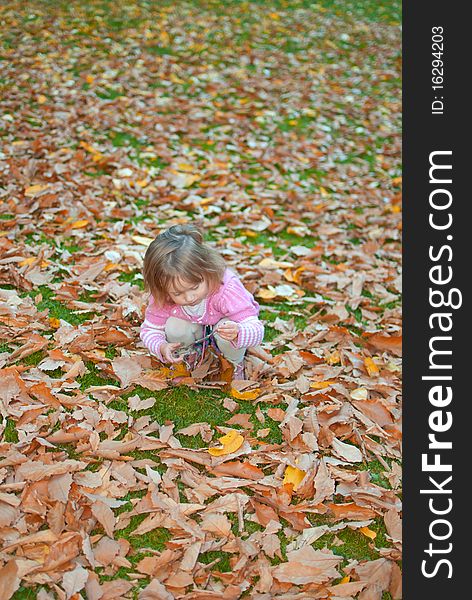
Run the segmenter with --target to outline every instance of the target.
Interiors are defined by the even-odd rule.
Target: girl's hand
[[[172,343],[164,342],[160,348],[160,352],[165,362],[171,363],[175,363],[182,362],[182,356],[176,356],[172,353],[182,344],[180,343]]]
[[[216,333],[222,338],[228,341],[233,341],[238,337],[239,331],[239,327],[237,323],[232,321],[227,321],[217,326]]]

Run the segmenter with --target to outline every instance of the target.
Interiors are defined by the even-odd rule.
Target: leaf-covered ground
[[[372,600],[401,599],[401,403],[400,392],[401,346],[400,5],[395,2],[286,1],[248,2],[120,0],[13,2],[0,6],[0,85],[3,98],[0,113],[0,432],[0,597],[8,599],[226,599],[319,598]],[[229,370],[210,356],[197,372],[169,371],[146,353],[137,336],[146,301],[140,268],[146,246],[164,227],[194,219],[259,300],[267,327],[265,344],[248,357],[248,381],[231,386]]]

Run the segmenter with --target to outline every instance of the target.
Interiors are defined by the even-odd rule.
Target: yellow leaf
[[[221,447],[214,447],[207,449],[211,456],[219,456],[231,454],[240,448],[244,441],[244,437],[235,430],[232,430],[218,440],[220,441]]]
[[[293,274],[293,282],[300,284],[301,282],[301,274],[304,270],[305,272],[305,267],[301,266],[296,269]]]
[[[401,212],[401,206],[397,204],[392,206],[391,207],[390,209],[392,213],[397,213]]]
[[[269,17],[274,20],[280,20],[280,15],[277,13],[271,12],[273,13],[269,13]]]
[[[367,400],[368,398],[368,393],[367,389],[363,388],[357,388],[355,389],[350,392],[351,399],[352,398],[356,400]]]
[[[43,104],[47,102],[47,97],[44,95],[40,94],[37,96],[37,100],[38,104]]]
[[[235,389],[236,388],[231,388],[231,395],[235,398],[241,400],[255,400],[260,394],[260,389],[252,390],[254,391],[241,392]]]
[[[89,74],[85,77],[86,81],[89,85],[93,83],[95,79],[95,77]]]
[[[120,266],[116,263],[110,262],[112,263],[108,263],[104,269],[104,271],[110,271],[114,269],[119,267]]]
[[[146,187],[148,185],[149,181],[146,179],[143,179],[136,181],[136,185],[142,188]]]
[[[402,183],[402,176],[400,176],[392,179],[392,184],[397,186]]]
[[[290,262],[286,261],[278,261],[271,258],[266,257],[261,260],[258,264],[258,266],[265,268],[273,269],[282,268],[292,267],[294,265]]]
[[[45,190],[49,187],[48,184],[38,184],[27,187],[24,192],[25,196],[30,197],[32,197],[41,192]]]
[[[169,79],[174,83],[180,84],[184,84],[186,82],[175,75],[176,74],[171,73]]]
[[[60,327],[60,320],[54,317],[49,317],[49,323],[52,328],[56,329]]]
[[[341,584],[349,583],[351,578],[350,575],[346,575],[348,576],[343,577],[341,581],[338,583]]]
[[[170,372],[169,375],[171,379],[173,379],[177,377],[187,377],[190,375],[189,372],[183,363],[176,363],[170,368]]]
[[[329,380],[325,380],[327,381],[312,382],[310,385],[311,388],[316,389],[323,389],[335,383],[335,381]]]
[[[320,192],[323,197],[325,197],[329,196],[329,194],[325,188],[321,186],[320,187]]]
[[[97,153],[97,150],[94,148],[88,143],[84,141],[81,141],[79,145],[87,151],[91,153]]]
[[[178,171],[189,172],[193,172],[194,170],[194,166],[190,164],[186,163],[179,163],[177,166]]]
[[[363,527],[359,529],[360,532],[367,537],[373,540],[376,538],[377,534],[376,532],[372,530],[367,527]]]
[[[377,365],[375,363],[372,358],[368,357],[364,358],[364,363],[369,376],[379,375],[379,369]]]
[[[325,359],[326,363],[333,365],[339,363],[340,363],[341,358],[339,352],[336,350],[331,353],[328,353]]]
[[[90,222],[87,220],[77,220],[79,221],[75,221],[71,226],[72,229],[77,229],[85,227]]]
[[[134,235],[130,238],[138,244],[148,247],[154,240],[153,238],[150,238],[142,236],[136,235]]]
[[[269,288],[262,288],[264,289],[260,289],[257,293],[257,296],[266,300],[272,299],[276,297],[277,293],[273,290]]]
[[[30,257],[25,259],[18,264],[18,266],[23,266],[30,265],[36,261],[38,259],[35,257]]]
[[[301,483],[305,476],[306,472],[295,467],[288,465],[285,470],[283,482],[284,485],[288,483],[292,484],[295,491]]]
[[[159,36],[162,43],[167,47],[170,41],[170,37],[167,31],[163,30],[162,29]]]

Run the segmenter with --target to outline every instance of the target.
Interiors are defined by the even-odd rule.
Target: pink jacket
[[[264,333],[264,326],[258,318],[259,312],[259,305],[254,299],[251,293],[247,291],[235,273],[226,268],[221,286],[206,298],[205,313],[199,317],[190,316],[180,306],[173,304],[157,307],[152,295],[145,312],[145,318],[140,330],[140,337],[143,343],[151,353],[162,359],[159,348],[166,341],[165,332],[165,325],[168,318],[173,317],[204,325],[214,325],[222,319],[227,318],[239,324],[239,332],[238,337],[233,344],[238,348],[256,346],[261,343]]]

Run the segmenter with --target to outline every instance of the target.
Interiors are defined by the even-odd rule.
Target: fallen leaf
[[[371,376],[375,376],[379,374],[379,369],[375,362],[374,362],[372,358],[368,357],[367,356],[364,360],[365,367],[370,377]]]
[[[245,391],[239,391],[233,387],[231,389],[231,395],[235,398],[241,400],[254,400],[258,398],[260,394],[260,389],[249,391],[243,392]]]
[[[295,492],[303,480],[306,474],[306,472],[298,468],[287,465],[285,471],[283,480],[283,484],[291,484]]]
[[[360,527],[358,531],[362,533],[365,536],[373,540],[377,537],[377,533],[367,527]]]
[[[62,585],[66,594],[66,598],[69,599],[84,588],[88,578],[88,571],[80,565],[77,565],[76,568],[71,571],[67,571],[63,576],[62,581]]]
[[[219,456],[231,454],[240,448],[244,441],[244,437],[235,430],[230,430],[227,434],[221,437],[218,441],[221,445],[220,447],[212,447],[208,449],[209,454],[213,456]]]

